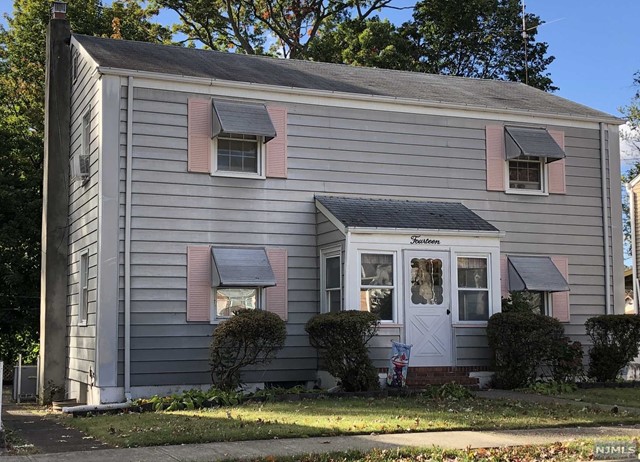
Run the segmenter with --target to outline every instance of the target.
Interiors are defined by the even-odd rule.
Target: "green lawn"
[[[596,388],[592,389],[578,389],[577,391],[565,393],[557,396],[561,398],[574,399],[591,403],[606,404],[633,407],[640,407],[640,388]]]
[[[104,442],[115,446],[128,447],[208,442],[337,435],[346,434],[390,433],[425,431],[533,428],[555,426],[578,426],[640,423],[640,415],[617,414],[585,408],[581,410],[573,406],[539,405],[516,402],[473,399],[458,401],[440,401],[418,396],[411,397],[322,399],[291,402],[248,404],[235,407],[193,411],[134,413],[78,418],[63,417],[66,424],[75,427]]]

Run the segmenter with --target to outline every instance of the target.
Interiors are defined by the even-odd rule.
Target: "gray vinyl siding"
[[[501,245],[504,253],[570,256],[571,320],[567,332],[584,343],[584,322],[590,316],[604,312],[604,259],[598,130],[549,126],[566,131],[567,195],[527,196],[486,191],[485,126],[493,121],[295,104],[288,105],[288,179],[260,179],[223,178],[187,172],[187,101],[188,93],[138,88],[134,89],[132,220],[132,321],[131,334],[132,386],[209,383],[207,359],[213,324],[186,322],[186,249],[188,245],[233,244],[286,247],[289,255],[289,312],[287,345],[272,364],[245,377],[245,381],[308,380],[315,378],[316,353],[309,345],[303,326],[318,310],[318,246],[335,238],[323,221],[319,224],[313,197],[318,193],[378,197],[459,201],[506,233]],[[456,333],[457,365],[485,365],[490,357],[482,328],[457,328]],[[400,338],[400,329],[389,327],[374,340],[373,358],[379,368],[387,365],[389,340]],[[126,139],[126,98],[122,101],[121,143]],[[124,181],[124,160],[119,178]],[[317,229],[328,229],[317,236]]]
[[[71,125],[70,162],[74,162],[72,157],[81,154],[82,144],[82,131],[83,117],[87,111],[91,111],[90,151],[91,155],[90,177],[84,184],[81,180],[70,181],[69,212],[67,318],[67,378],[83,383],[88,383],[90,369],[95,372],[96,306],[97,282],[98,194],[99,118],[99,91],[98,82],[86,60],[80,58],[78,77],[72,84],[71,101]],[[88,280],[88,305],[86,326],[78,326],[80,255],[88,250],[89,275]]]
[[[455,327],[454,334],[456,361],[455,366],[490,366],[491,354],[486,335],[486,329],[481,327]]]

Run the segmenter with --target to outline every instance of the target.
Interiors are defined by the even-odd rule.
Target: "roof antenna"
[[[526,25],[525,6],[525,0],[522,0],[522,32],[521,34],[523,39],[524,47],[524,57],[525,79],[525,84],[528,85],[528,41],[528,37]]]

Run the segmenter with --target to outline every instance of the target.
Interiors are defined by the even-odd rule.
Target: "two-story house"
[[[587,343],[583,324],[588,317],[624,309],[618,131],[620,119],[520,83],[473,79],[244,55],[73,35],[63,18],[52,19],[49,48],[45,185],[41,385],[63,383],[70,397],[96,404],[211,384],[207,352],[215,327],[239,307],[271,310],[287,321],[287,344],[270,365],[246,372],[247,383],[300,383],[316,381],[319,362],[303,327],[318,312],[362,309],[378,314],[382,323],[370,351],[378,368],[387,366],[391,339],[413,344],[409,375],[413,382],[462,378],[491,365],[484,327],[509,291],[528,290],[536,295],[539,311],[559,318],[572,338]]]

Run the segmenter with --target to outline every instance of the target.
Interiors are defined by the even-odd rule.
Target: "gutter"
[[[609,227],[609,211],[607,181],[607,172],[606,166],[607,157],[606,152],[605,125],[602,121],[599,125],[600,131],[600,149],[601,171],[602,204],[603,214],[604,253],[605,285],[605,314],[612,314],[611,303],[611,273],[610,250],[609,242],[610,238]]]
[[[127,105],[127,127],[126,150],[126,175],[125,198],[125,219],[124,284],[124,331],[124,392],[127,402],[131,400],[131,331],[131,225],[132,191],[132,150],[133,138],[132,134],[133,124],[133,77],[128,76]]]
[[[350,226],[345,228],[348,233],[361,234],[400,234],[404,235],[417,234],[425,234],[441,236],[451,236],[482,237],[503,238],[507,234],[503,231],[478,231],[462,230],[440,229],[401,228],[387,228]]]

